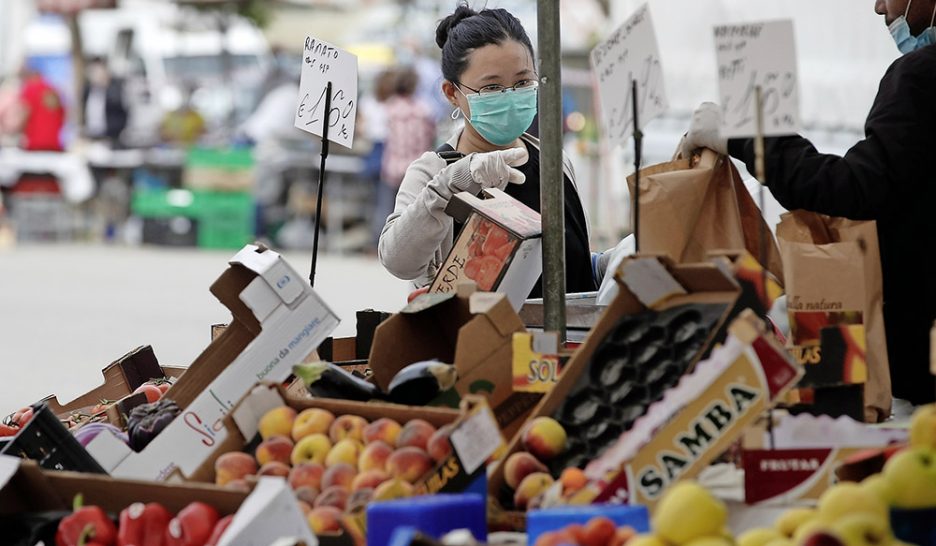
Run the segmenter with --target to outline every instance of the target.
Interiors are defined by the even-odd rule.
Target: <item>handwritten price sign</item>
[[[605,41],[594,48],[591,53],[591,64],[597,78],[604,127],[613,145],[625,142],[633,131],[633,111],[632,80],[638,81],[637,100],[640,129],[644,127],[648,122],[666,111],[668,107],[658,46],[648,6],[645,4]]]
[[[764,133],[767,137],[793,134],[799,131],[800,125],[798,110],[798,90],[794,34],[792,20],[774,22],[719,26],[714,29],[715,36],[720,94],[720,101],[723,111],[722,135],[729,138],[753,136],[756,132],[756,87],[761,85],[763,101]]]
[[[321,40],[307,37],[304,43],[298,104],[294,123],[295,127],[319,136],[323,135],[325,115],[325,97],[327,82],[332,81],[331,111],[328,116],[329,124],[328,139],[332,142],[350,148],[353,140],[357,105],[358,84],[357,75],[357,56]]]

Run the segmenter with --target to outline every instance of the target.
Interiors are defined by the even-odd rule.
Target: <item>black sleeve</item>
[[[936,96],[936,64],[934,55],[909,55],[893,63],[883,78],[865,128],[866,138],[855,145],[843,157],[819,153],[807,139],[799,136],[765,138],[765,167],[768,187],[781,205],[789,209],[802,209],[859,220],[879,218],[898,203],[901,195],[907,195],[915,181],[911,174],[916,163],[933,155],[933,150],[927,148],[931,131],[936,131],[933,121],[922,114],[933,111],[931,104]],[[733,139],[729,141],[729,155],[744,161],[751,173],[755,172],[753,139]]]

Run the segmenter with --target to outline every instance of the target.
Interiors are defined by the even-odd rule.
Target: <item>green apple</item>
[[[890,484],[893,495],[893,506],[900,508],[921,508],[936,507],[936,452],[932,448],[907,448],[897,453],[886,462],[882,473]]]

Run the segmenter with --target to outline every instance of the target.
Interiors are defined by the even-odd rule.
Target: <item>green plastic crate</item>
[[[247,148],[221,149],[207,148],[196,148],[189,149],[186,160],[186,167],[213,167],[234,170],[249,169],[253,167],[254,163],[251,150]]]
[[[134,214],[144,218],[162,218],[178,216],[184,216],[198,221],[198,231],[197,236],[198,246],[204,248],[239,248],[253,240],[254,234],[255,213],[254,202],[251,194],[244,192],[222,192],[191,190],[142,190],[134,192],[131,207]]]

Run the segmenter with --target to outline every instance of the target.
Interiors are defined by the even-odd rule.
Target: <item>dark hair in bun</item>
[[[515,40],[526,46],[532,57],[533,50],[529,37],[519,20],[505,9],[484,9],[479,12],[474,11],[464,1],[459,4],[454,13],[441,20],[436,31],[436,42],[442,50],[441,68],[443,76],[449,81],[458,82],[468,63],[468,55],[475,49],[492,44],[500,44],[508,40]]]

